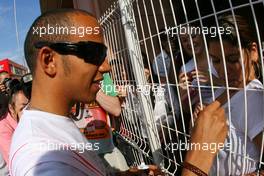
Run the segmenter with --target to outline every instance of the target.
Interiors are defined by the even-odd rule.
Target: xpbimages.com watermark
[[[127,91],[128,92],[134,92],[141,93],[145,95],[150,95],[151,93],[151,92],[163,95],[165,91],[165,86],[157,85],[151,85],[147,84],[145,85],[126,85],[120,86],[114,85],[116,86],[108,85],[101,85],[101,89],[107,93],[115,92],[115,93]]]
[[[39,35],[39,37],[41,37],[45,35],[75,35],[79,37],[83,37],[86,35],[96,35],[100,34],[100,27],[81,26],[78,27],[74,26],[69,26],[71,27],[65,26],[61,26],[57,24],[54,26],[53,26],[49,24],[45,26],[33,27],[33,35]]]
[[[225,148],[225,150],[229,151],[231,148],[231,144],[229,143],[196,143],[190,142],[184,143],[186,142],[179,141],[179,143],[167,143],[165,146],[165,150],[173,153],[175,151],[182,151],[195,150],[199,150],[208,151],[212,153],[216,153],[219,150],[221,150]]]
[[[88,143],[90,142],[84,143],[60,143],[52,142],[48,142],[46,143],[42,143],[37,145],[38,150],[45,151],[57,151],[55,150],[62,151],[75,151],[79,153],[84,153],[84,151],[95,151],[99,150],[100,143]]]
[[[187,34],[192,35],[200,35],[205,34],[203,35],[208,35],[211,37],[216,37],[218,33],[218,35],[229,35],[232,33],[232,29],[229,25],[229,27],[201,27],[195,26],[181,25],[181,24],[177,27],[166,27],[165,29],[167,34],[171,37],[176,37],[176,35],[183,35]]]

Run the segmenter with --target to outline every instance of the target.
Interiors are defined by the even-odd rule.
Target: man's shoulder
[[[263,105],[264,102],[263,101],[264,95],[263,90],[263,86],[261,82],[259,80],[255,79],[253,80],[247,84],[246,89],[246,91],[244,89],[237,92],[232,98],[233,103],[239,106],[245,104],[245,93],[246,92],[247,97],[247,102],[250,102],[246,104],[248,105],[246,106],[254,105],[252,106],[262,107]],[[264,108],[260,108],[262,109]]]
[[[9,167],[11,172],[13,176],[28,175],[54,175],[54,173],[61,173],[58,175],[65,175],[69,174],[72,175],[76,175],[75,172],[78,173],[89,173],[103,172],[99,162],[93,156],[86,153],[80,153],[66,146],[56,142],[53,143],[40,140],[36,141],[29,141],[26,143],[16,147],[10,155],[10,160]],[[97,174],[90,174],[93,175],[99,175]],[[42,173],[40,171],[46,171]]]
[[[64,163],[58,162],[46,162],[48,163],[43,163],[35,166],[26,172],[23,176],[36,176],[34,175],[43,176],[54,176],[58,175],[69,176],[75,175],[73,176],[87,176],[87,174],[76,168],[72,166],[68,165]]]

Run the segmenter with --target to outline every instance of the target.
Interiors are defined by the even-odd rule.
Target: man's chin
[[[94,101],[95,101],[96,97],[96,94],[92,95],[91,94],[88,98],[83,101],[83,103],[88,104]]]

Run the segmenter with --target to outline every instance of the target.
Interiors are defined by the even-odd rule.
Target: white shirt
[[[158,75],[162,77],[166,77],[166,75],[169,75],[170,70],[170,66],[172,63],[170,56],[167,54],[165,50],[162,50],[160,54],[158,54],[156,58],[154,60],[152,65],[153,71],[155,75]],[[175,114],[176,118],[179,118],[180,113],[179,102],[177,94],[175,91],[175,86],[166,84],[168,85],[165,85],[165,95],[166,101],[169,107],[172,109],[172,106]],[[169,92],[169,88],[170,90],[170,95]],[[156,65],[157,63],[157,67]],[[165,64],[165,68],[164,66]]]
[[[246,86],[247,102],[247,118],[245,115],[244,90],[241,90],[234,95],[230,100],[231,116],[231,125],[230,123],[231,130],[225,142],[225,148],[219,152],[219,176],[234,175],[242,175],[243,163],[245,164],[245,173],[250,173],[256,170],[256,165],[259,160],[260,156],[260,152],[253,142],[253,140],[257,135],[263,131],[264,127],[264,91],[259,89],[263,87],[259,80],[253,80]],[[214,176],[217,175],[217,169],[216,160],[211,170],[210,175]],[[226,116],[228,118],[227,122],[229,123],[228,104],[227,106],[227,102],[223,107],[225,108]],[[245,141],[246,143],[246,155],[247,157],[244,162],[244,155]],[[245,139],[245,131],[247,127],[246,142]],[[247,126],[245,126],[245,118],[247,121]],[[249,89],[257,89],[255,90],[247,90]],[[231,161],[231,165],[229,165],[229,161]],[[230,169],[230,175],[228,172]],[[230,148],[231,150],[231,156],[230,153]]]
[[[159,72],[159,76],[166,77],[169,73],[170,66],[171,60],[167,53],[166,54],[165,50],[162,50],[160,54],[158,54],[154,60],[152,65],[153,71],[155,75],[158,75]],[[165,68],[164,66],[165,64]],[[166,68],[166,72],[165,70]],[[167,75],[166,73],[167,71]]]
[[[90,175],[88,176],[106,175],[104,168],[101,164],[101,162],[93,150],[97,150],[97,146],[88,143],[85,137],[82,135],[77,127],[70,118],[45,112],[34,110],[24,110],[24,112],[13,136],[10,153],[9,164],[10,174],[13,176],[31,176],[35,175],[42,176],[46,176],[63,175],[70,176],[74,175],[79,176]]]
[[[98,146],[98,150],[96,150],[97,154],[100,154],[111,153],[115,147],[113,143],[112,131],[110,127],[111,127],[109,115],[100,107],[97,104],[93,107],[89,107],[90,109],[86,105],[83,109],[81,106],[80,111],[78,117],[79,121],[74,121],[74,122],[78,128],[86,128],[87,132],[89,132],[88,136],[85,138],[89,141],[88,142],[94,145]],[[104,127],[99,127],[95,125],[96,121],[100,122],[101,124],[106,123]],[[95,136],[99,136],[100,137],[95,137]]]

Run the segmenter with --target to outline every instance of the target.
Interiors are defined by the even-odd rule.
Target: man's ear
[[[259,55],[258,52],[258,47],[256,42],[252,42],[254,43],[251,43],[250,48],[250,59],[254,62],[258,62]]]
[[[52,77],[54,77],[57,73],[57,62],[55,58],[56,55],[54,51],[53,53],[53,50],[48,47],[44,47],[40,49],[38,56],[40,64],[41,67],[44,72],[48,75]]]

